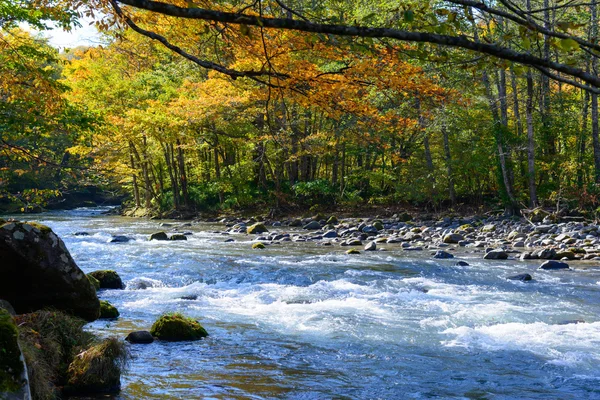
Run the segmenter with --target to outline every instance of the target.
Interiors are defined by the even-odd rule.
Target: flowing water
[[[482,260],[482,255],[465,253],[461,258],[471,266],[455,266],[456,260],[433,260],[428,252],[409,252],[388,244],[388,251],[346,255],[345,248],[320,246],[313,242],[273,245],[264,250],[251,250],[251,236],[214,234],[224,226],[203,224],[183,228],[194,233],[184,242],[147,241],[149,234],[161,230],[159,222],[100,215],[101,209],[82,209],[38,215],[34,218],[52,227],[63,239],[79,266],[86,272],[101,269],[116,269],[126,283],[127,289],[102,291],[98,296],[113,303],[122,313],[117,321],[97,321],[87,326],[100,336],[117,335],[124,338],[131,330],[148,330],[160,313],[180,311],[199,320],[211,335],[204,341],[131,345],[132,358],[119,399],[418,399],[437,398],[460,399],[600,399],[600,267],[582,270],[534,272],[534,282],[525,283],[505,280],[506,275],[533,271],[539,263]],[[135,238],[129,243],[106,243],[114,233]],[[77,231],[89,232],[90,236],[75,236]],[[183,300],[182,296],[197,296],[196,300]],[[230,236],[235,242],[225,243]]]

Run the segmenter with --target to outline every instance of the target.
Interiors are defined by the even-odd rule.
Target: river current
[[[51,227],[64,241],[78,265],[85,273],[100,269],[116,269],[128,287],[124,290],[99,291],[99,297],[114,304],[122,314],[116,321],[96,321],[87,328],[101,336],[125,336],[132,330],[148,330],[161,313],[179,311],[198,320],[209,331],[209,338],[195,342],[168,343],[157,341],[149,345],[130,345],[132,357],[118,399],[570,399],[600,399],[600,266],[564,271],[536,271],[539,262],[482,260],[482,254],[464,252],[452,260],[433,260],[429,251],[409,252],[396,245],[384,245],[388,251],[346,255],[342,246],[321,246],[312,242],[274,244],[263,250],[251,250],[253,236],[215,233],[224,229],[223,225],[197,224],[182,229],[194,233],[185,241],[147,241],[150,233],[170,229],[158,226],[163,222],[102,215],[103,209],[81,209],[36,215],[31,217]],[[506,276],[526,272],[534,274],[533,282],[508,281]],[[112,235],[125,235],[135,239],[127,243],[107,243]],[[470,266],[455,266],[457,260],[467,261]],[[89,236],[74,235],[84,230]]]

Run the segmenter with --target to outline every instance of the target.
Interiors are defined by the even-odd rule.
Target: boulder
[[[523,273],[525,274],[520,274],[506,277],[507,280],[514,280],[526,282],[526,281],[530,281],[533,279],[531,275],[527,273]]]
[[[449,244],[456,244],[463,240],[464,240],[464,238],[461,234],[455,233],[450,233],[452,234],[448,234],[443,237],[443,242]]]
[[[153,342],[154,338],[150,332],[146,331],[133,331],[135,332],[130,332],[127,336],[125,340],[131,343],[138,344],[148,344]]]
[[[162,315],[153,325],[150,332],[156,338],[167,341],[179,341],[198,340],[208,336],[207,331],[198,322],[179,313]]]
[[[124,289],[125,287],[120,277],[116,271],[112,270],[97,270],[99,271],[94,271],[88,274],[98,280],[100,284],[100,289]]]
[[[433,257],[433,258],[438,259],[449,259],[454,258],[454,255],[442,250],[437,250]]]
[[[34,223],[11,222],[0,225],[0,293],[2,298],[10,302],[18,314],[25,313],[49,307],[69,312],[89,321],[97,319],[100,312],[100,305],[94,288],[86,276],[75,263],[62,240],[48,227]]]
[[[459,266],[469,266],[469,264],[467,262],[463,261],[459,261],[454,265]]]
[[[566,263],[558,261],[553,260],[549,260],[545,262],[539,267],[539,269],[546,270],[548,270],[569,269],[569,265]]]
[[[493,260],[505,260],[508,258],[508,254],[504,251],[500,249],[495,249],[491,251],[490,251],[485,254],[484,259]]]
[[[379,231],[384,229],[384,225],[383,225],[382,221],[377,220],[373,222],[372,226]]]
[[[328,220],[327,218],[326,224],[329,225],[334,225],[338,224],[338,220],[337,217],[333,216],[330,216]]]
[[[372,241],[368,243],[364,248],[365,251],[375,251],[377,248],[376,243],[373,241]]]
[[[252,244],[252,249],[265,249],[265,245],[263,243],[259,242]]]
[[[149,240],[151,241],[153,240],[164,241],[168,240],[168,238],[167,234],[163,231],[159,232],[158,232],[151,234]]]
[[[264,224],[260,223],[256,223],[252,225],[248,227],[247,226],[246,232],[249,234],[259,234],[268,232],[268,230]]]
[[[89,274],[86,275],[88,279],[92,285],[95,289],[95,290],[99,290],[100,288],[100,282],[96,278]]]
[[[546,259],[551,260],[555,258],[556,256],[556,250],[551,248],[545,248],[535,253],[539,259]]]
[[[126,243],[132,240],[134,240],[133,239],[123,235],[115,235],[107,242],[112,243]]]
[[[355,249],[350,249],[346,251],[346,254],[353,255],[357,254],[361,254],[359,250]]]
[[[317,230],[321,228],[321,226],[319,222],[317,221],[311,221],[303,227],[303,229],[308,230]]]
[[[325,238],[335,238],[339,236],[335,230],[330,230],[328,231],[327,231],[322,235],[324,239]]]
[[[107,301],[101,299],[100,304],[100,319],[114,319],[118,318],[120,314],[116,307],[115,307]]]

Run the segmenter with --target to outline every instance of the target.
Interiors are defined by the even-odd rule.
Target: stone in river
[[[442,250],[438,250],[434,255],[433,258],[440,259],[449,259],[454,258],[454,255]]]
[[[530,281],[533,279],[531,275],[527,273],[523,273],[525,274],[520,274],[506,277],[507,280],[516,280],[525,282],[526,281]]]
[[[549,260],[545,262],[539,267],[539,269],[546,270],[548,270],[569,269],[569,265],[566,263],[558,261],[553,260]]]
[[[140,344],[148,344],[153,342],[154,338],[150,332],[146,331],[133,331],[135,332],[130,332],[127,336],[125,340],[131,343]]]

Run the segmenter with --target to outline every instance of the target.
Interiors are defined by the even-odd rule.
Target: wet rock
[[[112,238],[107,242],[112,243],[126,243],[134,239],[131,238],[123,235],[115,235],[117,236],[112,236]]]
[[[259,234],[268,232],[268,230],[264,224],[260,223],[256,223],[246,228],[248,229],[245,231],[249,234]]]
[[[551,260],[555,258],[556,256],[556,250],[551,248],[546,248],[541,250],[540,250],[536,253],[535,253],[539,259],[546,259]]]
[[[454,255],[442,250],[437,250],[433,257],[433,258],[438,259],[449,259],[454,258]]]
[[[527,273],[523,273],[525,274],[520,274],[506,277],[507,280],[514,280],[526,282],[524,281],[530,281],[533,279],[531,275]]]
[[[338,218],[334,216],[331,216],[327,219],[326,224],[329,225],[334,225],[338,224]]]
[[[131,343],[136,344],[149,344],[153,342],[154,338],[150,332],[146,331],[133,331],[135,332],[130,332],[127,336],[125,340]]]
[[[170,236],[169,240],[173,241],[177,241],[188,240],[186,235],[182,234],[174,234]]]
[[[359,250],[355,249],[350,249],[346,251],[346,254],[353,255],[357,254],[361,254]]]
[[[173,314],[166,314],[160,317],[153,325],[150,331],[151,335],[159,339],[167,341],[181,341],[198,340],[208,336],[207,331],[201,326],[199,322],[190,318],[186,317],[179,313],[175,313]]]
[[[335,238],[339,236],[335,230],[330,230],[326,232],[322,235],[323,237],[324,238]]]
[[[363,227],[361,231],[365,234],[373,234],[373,235],[377,234],[378,230],[378,229],[371,225],[367,225]]]
[[[319,222],[315,221],[312,221],[304,225],[303,229],[308,230],[317,230],[321,228],[321,226]]]
[[[76,232],[75,231],[74,236],[89,236],[89,233],[87,232],[81,231],[80,232]]]
[[[565,269],[569,269],[569,265],[566,263],[558,261],[553,260],[549,260],[545,262],[539,267],[539,269],[546,270],[554,270]]]
[[[469,264],[467,262],[463,261],[459,261],[454,265],[459,266],[469,266]]]
[[[231,238],[229,238],[224,241],[226,243],[235,242],[235,240]]]
[[[149,239],[150,241],[155,240],[164,241],[168,240],[168,238],[167,234],[163,231],[159,232],[158,232],[151,234]]]
[[[490,251],[485,254],[484,259],[491,260],[505,260],[508,258],[508,254],[504,251],[500,249],[495,249],[491,251]]]
[[[556,253],[555,259],[560,260],[566,259],[569,260],[574,260],[576,257],[574,252],[572,251],[561,251]]]
[[[125,287],[120,277],[116,271],[112,270],[100,270],[89,273],[90,276],[92,276],[100,282],[100,289],[124,289]]]
[[[12,305],[17,313],[21,314],[49,307],[68,312],[89,321],[97,319],[100,312],[100,305],[94,288],[86,276],[73,260],[64,243],[49,227],[34,223],[9,222],[0,225],[0,295]]]
[[[367,244],[364,249],[366,251],[375,251],[377,248],[376,243],[373,241]]]
[[[192,301],[197,300],[198,296],[196,295],[183,295],[185,296],[181,296],[180,299],[185,300],[187,300]]]
[[[383,225],[382,221],[377,220],[373,222],[372,226],[378,231],[380,231],[384,229],[384,225]]]
[[[261,242],[257,242],[252,245],[252,249],[264,249],[267,247]]]
[[[342,246],[362,246],[362,241],[358,239],[349,239],[346,241],[341,243]]]

